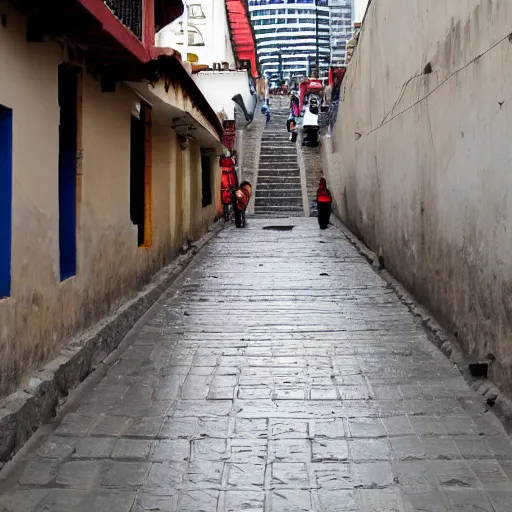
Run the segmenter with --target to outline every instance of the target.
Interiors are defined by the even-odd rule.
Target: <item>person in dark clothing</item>
[[[318,213],[318,219],[319,225],[321,230],[327,229],[330,220],[332,200],[332,195],[327,186],[325,178],[321,178],[320,181],[316,199],[317,203]]]

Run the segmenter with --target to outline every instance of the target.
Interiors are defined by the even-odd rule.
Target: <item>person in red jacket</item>
[[[325,178],[321,178],[320,181],[316,199],[317,203],[318,213],[318,219],[319,225],[321,230],[327,229],[330,220],[332,200],[332,195],[327,186]]]

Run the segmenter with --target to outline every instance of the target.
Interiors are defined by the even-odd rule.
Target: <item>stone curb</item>
[[[53,418],[71,390],[77,387],[87,376],[91,374],[110,353],[115,350],[134,325],[149,309],[187,267],[200,249],[224,228],[224,222],[218,221],[202,238],[191,244],[186,254],[181,255],[154,275],[149,283],[136,295],[124,303],[107,317],[71,341],[57,356],[40,370],[31,376],[25,389],[19,390],[0,401],[0,469],[29,439],[40,426]]]
[[[385,269],[380,269],[377,255],[372,251],[355,235],[349,229],[338,217],[332,215],[332,222],[356,249],[364,257],[395,292],[400,300],[414,316],[418,317],[434,345],[451,361],[474,391],[478,393],[484,397],[488,406],[486,411],[491,410],[500,420],[508,432],[512,434],[512,400],[507,396],[491,381],[485,378],[474,379],[469,370],[469,362],[455,338],[449,335],[428,310],[416,300],[414,296],[408,291]]]

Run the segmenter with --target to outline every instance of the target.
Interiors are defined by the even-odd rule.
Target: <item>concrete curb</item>
[[[339,218],[332,216],[332,224],[336,226],[347,239],[372,266],[395,292],[403,304],[407,306],[410,312],[415,316],[419,318],[433,344],[438,347],[445,356],[451,361],[474,391],[483,396],[486,401],[488,409],[492,411],[501,421],[508,433],[512,433],[512,400],[501,392],[493,382],[485,378],[474,379],[469,370],[469,362],[459,345],[455,337],[448,335],[444,329],[427,309],[423,306],[386,270],[380,269],[377,255],[372,251],[356,236],[342,222]]]
[[[200,239],[191,245],[189,251],[155,274],[150,282],[135,296],[124,303],[107,317],[74,339],[60,351],[59,355],[31,377],[25,389],[19,390],[0,401],[0,469],[30,438],[39,427],[54,417],[70,392],[99,367],[102,361],[115,350],[135,324],[161,296],[181,273],[185,270],[199,250],[224,228],[224,223],[220,220]]]

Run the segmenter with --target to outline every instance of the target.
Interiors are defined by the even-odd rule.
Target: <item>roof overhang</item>
[[[256,52],[255,37],[252,26],[246,0],[225,0],[229,26],[233,47],[238,61],[248,61],[250,64],[250,73],[253,78],[259,77]]]

